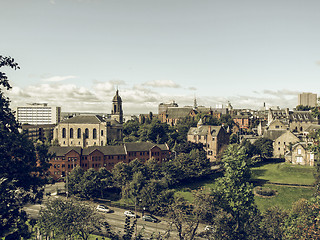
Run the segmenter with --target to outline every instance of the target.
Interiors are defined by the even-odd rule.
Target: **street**
[[[137,231],[142,232],[143,236],[151,236],[151,234],[159,234],[164,235],[166,231],[167,231],[169,227],[169,223],[166,219],[161,217],[156,217],[161,221],[158,223],[148,222],[143,220],[140,212],[136,213],[141,217],[137,219]],[[42,204],[27,205],[23,208],[31,218],[37,219],[39,214],[40,208],[45,207],[45,203],[48,199],[59,198],[65,198],[55,194],[57,190],[64,191],[64,183],[57,183],[53,185],[47,185],[45,189],[45,194],[44,199]],[[110,224],[112,231],[117,233],[119,232],[123,232],[125,223],[125,217],[124,213],[125,209],[110,207],[114,212],[110,213],[106,213],[100,212],[98,213],[105,217],[106,221]],[[170,231],[170,239],[177,239],[177,231]],[[99,204],[89,201],[82,201],[95,208]],[[204,226],[201,224],[199,227],[200,230],[204,229]],[[47,193],[51,192],[51,196],[46,196],[46,192]]]

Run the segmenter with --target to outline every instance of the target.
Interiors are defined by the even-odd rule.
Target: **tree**
[[[174,225],[178,233],[178,236],[180,240],[190,240],[195,239],[196,235],[196,232],[199,226],[200,220],[201,219],[199,214],[200,212],[195,210],[194,206],[189,203],[181,197],[176,197],[173,203],[170,205],[169,210],[169,217],[171,221],[171,224]]]
[[[301,105],[297,105],[296,108],[297,111],[308,111],[312,109],[312,107],[308,106]]]
[[[315,170],[314,175],[315,179],[316,195],[320,196],[320,130],[317,131],[312,133],[309,137],[310,137],[311,140],[312,138],[313,144],[309,146],[309,150],[314,153],[316,158],[315,165]]]
[[[11,89],[8,78],[4,72],[0,72],[0,167],[0,177],[1,181],[0,194],[1,209],[0,214],[0,236],[14,235],[17,240],[21,236],[26,236],[26,227],[25,222],[27,218],[25,213],[22,209],[23,205],[29,202],[41,201],[43,194],[43,186],[46,181],[44,175],[44,173],[48,166],[48,158],[46,152],[46,148],[40,144],[35,147],[31,140],[28,139],[26,135],[18,133],[20,126],[16,121],[11,109],[9,99],[5,97],[3,89],[7,90]],[[19,69],[18,65],[13,58],[0,56],[0,68],[8,66],[13,69]],[[5,206],[1,204],[6,202],[10,205]]]
[[[261,156],[260,157],[264,159],[269,158],[273,156],[273,141],[270,139],[264,138],[262,137],[258,139],[253,144],[257,152],[256,153]]]
[[[252,190],[252,186],[249,182],[251,174],[248,164],[248,159],[245,148],[235,144],[229,146],[225,152],[222,159],[225,171],[224,176],[216,180],[214,187],[211,194],[221,211],[220,212],[223,219],[230,215],[230,224],[233,224],[232,232],[228,232],[229,239],[257,239],[259,236],[259,212],[254,202],[254,196]],[[215,229],[224,229],[219,233],[226,234],[226,225],[221,226],[221,216],[217,218],[213,219]],[[219,238],[224,238],[222,234]]]
[[[318,196],[314,198],[309,200],[304,199],[300,199],[300,200],[293,204],[292,209],[288,216],[285,220],[284,227],[284,239],[320,239],[320,200]]]
[[[42,233],[48,236],[53,235],[58,239],[65,239],[75,237],[79,237],[80,239],[87,240],[90,234],[97,230],[100,231],[102,226],[101,222],[102,218],[96,213],[94,209],[90,207],[71,200],[67,200],[55,199],[56,200],[51,200],[46,204],[46,208],[41,208],[38,224],[40,228]]]
[[[264,239],[272,239],[276,240],[287,239],[284,235],[284,230],[283,230],[285,222],[288,217],[288,212],[276,206],[269,208],[262,214],[262,217],[260,225],[263,232]]]

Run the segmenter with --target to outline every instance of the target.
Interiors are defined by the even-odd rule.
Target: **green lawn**
[[[285,163],[269,163],[271,164],[266,164],[259,167],[252,168],[252,178],[259,180],[265,180],[266,182],[273,183],[295,184],[308,185],[312,185],[315,180],[313,175],[314,169],[313,167],[307,166],[293,165]]]
[[[278,206],[284,209],[290,209],[293,202],[295,202],[302,198],[308,199],[313,196],[314,190],[312,187],[303,187],[281,186],[267,183],[295,184],[308,185],[312,186],[315,180],[313,174],[314,168],[306,166],[292,165],[284,163],[270,163],[252,169],[252,176],[254,180],[258,180],[258,185],[269,187],[277,191],[277,195],[271,198],[262,198],[255,195],[255,201],[259,209],[263,211],[272,206]],[[183,197],[187,200],[191,202],[193,201],[193,195],[192,191],[203,187],[208,188],[213,187],[213,179],[209,179],[205,181],[196,182],[182,186],[176,189],[177,190],[176,194]]]
[[[282,208],[285,209],[291,209],[293,203],[297,201],[302,198],[308,199],[311,198],[314,192],[314,189],[309,187],[295,187],[283,186],[268,184],[263,185],[277,191],[277,195],[273,197],[269,198],[264,198],[257,196],[255,196],[255,202],[257,205],[260,211],[264,211],[268,208],[273,206],[277,206]]]

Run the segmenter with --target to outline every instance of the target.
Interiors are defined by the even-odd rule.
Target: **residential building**
[[[317,104],[317,94],[311,93],[304,93],[306,92],[299,94],[298,97],[298,105],[313,107],[315,107]]]
[[[148,142],[141,142],[137,143],[125,143],[121,145],[109,146],[94,146],[82,148],[83,147],[51,147],[48,152],[54,155],[50,160],[50,164],[49,173],[54,179],[58,179],[64,176],[74,168],[79,166],[85,170],[92,168],[98,171],[101,167],[105,167],[107,170],[111,170],[117,163],[121,162],[128,163],[135,159],[139,159],[144,162],[151,158],[155,158],[159,162],[165,161],[169,155],[169,147],[165,144],[156,144]]]
[[[315,154],[309,150],[309,144],[305,142],[298,142],[292,146],[292,151],[288,153],[285,157],[286,162],[288,162],[294,164],[305,165],[310,166],[314,166],[315,156]]]
[[[211,162],[215,161],[220,159],[220,155],[227,145],[228,145],[229,141],[229,136],[227,132],[224,128],[223,126],[218,126],[204,125],[202,124],[202,120],[200,119],[197,125],[197,127],[191,127],[188,132],[187,139],[188,141],[196,143],[202,143],[204,146],[205,151],[207,152],[207,156]]]
[[[24,124],[40,125],[47,124],[56,124],[60,122],[60,120],[61,108],[59,107],[54,106],[50,106],[49,107],[47,103],[33,103],[26,106],[20,106],[15,109],[15,114],[17,122]]]

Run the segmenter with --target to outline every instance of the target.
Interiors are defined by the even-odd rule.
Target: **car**
[[[149,215],[145,215],[141,218],[145,221],[154,222],[155,223],[160,222],[160,220],[153,216]]]
[[[129,211],[125,211],[124,214],[125,216],[138,218],[141,216],[137,215],[131,211],[127,210]]]
[[[207,231],[215,231],[215,228],[212,226],[208,225],[206,226],[205,226],[204,230]]]
[[[111,213],[112,212],[111,209],[104,205],[98,205],[96,208],[97,210],[102,212]]]

